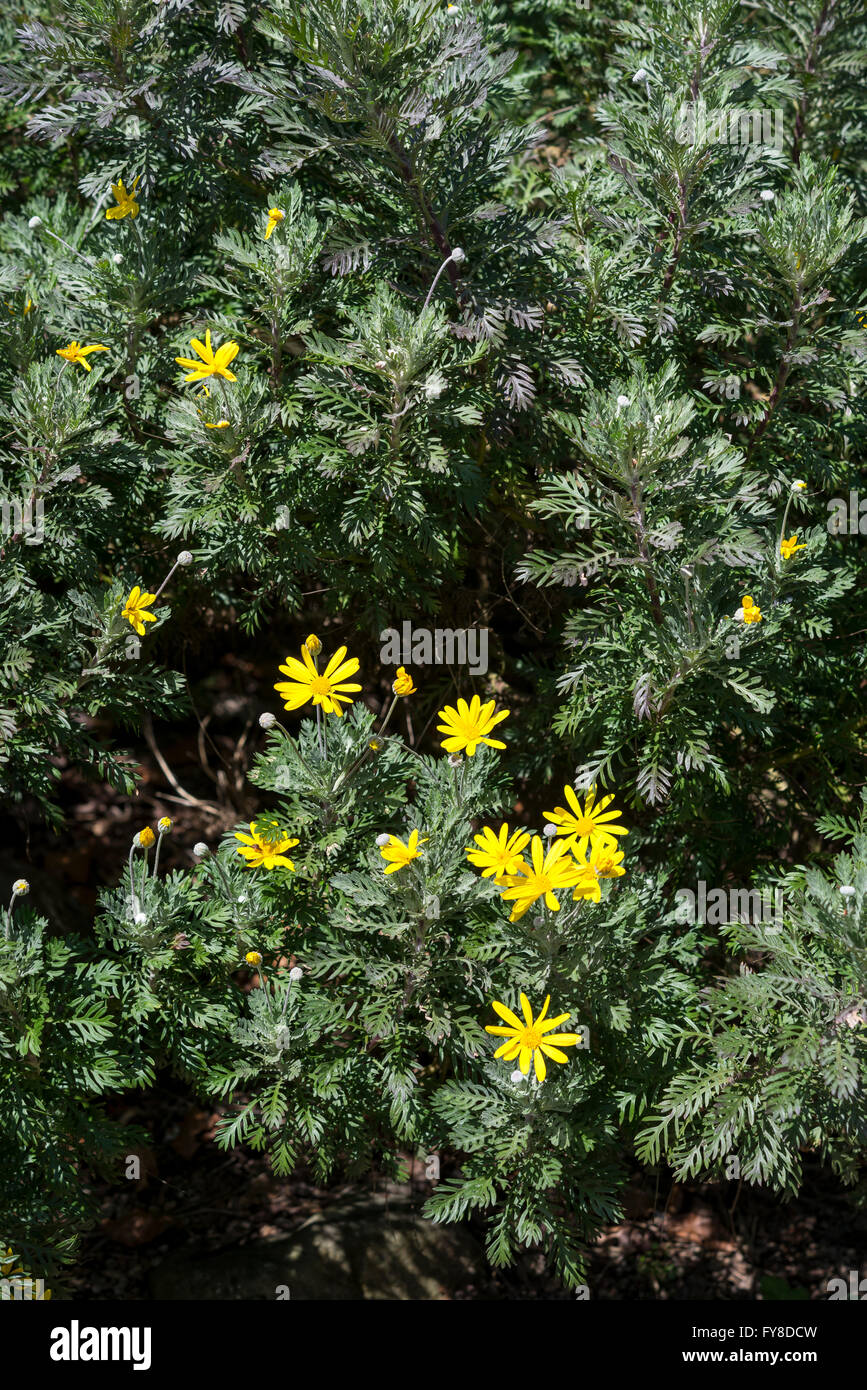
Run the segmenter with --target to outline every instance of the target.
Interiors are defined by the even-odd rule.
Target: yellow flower
[[[474,836],[474,842],[479,848],[466,847],[468,861],[482,869],[482,877],[493,877],[495,882],[499,884],[505,875],[515,875],[522,865],[521,852],[530,841],[530,833],[519,829],[510,833],[508,824],[503,822],[497,835],[490,827],[484,827],[480,833]]]
[[[806,548],[806,543],[797,543],[797,534],[787,539],[783,538],[780,546],[781,554],[783,559],[789,559],[795,551]]]
[[[151,848],[155,842],[156,837],[152,829],[149,826],[144,828],[134,836],[134,844],[139,848],[145,850]]]
[[[606,810],[614,798],[610,795],[603,797],[599,803],[595,804],[596,787],[592,786],[587,793],[583,810],[572,786],[565,786],[564,793],[570,809],[560,806],[553,811],[544,813],[547,819],[558,827],[558,835],[564,836],[565,848],[573,850],[577,858],[585,858],[589,846],[591,851],[599,848],[616,846],[615,836],[629,834],[627,828],[615,823],[622,812],[616,810]]]
[[[610,879],[625,875],[626,870],[621,866],[624,858],[624,853],[613,847],[604,847],[590,853],[589,867],[602,879]]]
[[[93,369],[86,359],[88,355],[96,351],[108,351],[108,347],[98,344],[82,346],[76,341],[72,341],[66,348],[56,350],[56,354],[68,361],[81,364],[88,372]]]
[[[368,742],[368,747],[371,751],[378,752],[382,747],[382,740],[376,737],[372,737]]]
[[[118,205],[106,211],[106,219],[111,220],[121,220],[128,215],[134,219],[140,210],[139,205],[135,200],[135,193],[141,176],[137,175],[128,193],[122,181],[112,185],[112,192]]]
[[[255,966],[260,966],[264,960],[262,954],[257,951],[250,951],[245,956],[245,961],[249,964]]]
[[[412,830],[406,845],[395,835],[389,836],[389,843],[380,849],[381,856],[386,861],[385,874],[391,874],[406,866],[414,859],[422,856],[422,852],[419,848],[419,844],[427,842],[428,836],[420,842],[418,830]]]
[[[567,852],[567,843],[562,840],[555,841],[546,854],[542,839],[534,835],[531,846],[531,865],[522,859],[517,873],[503,877],[502,882],[507,885],[502,895],[504,899],[513,903],[510,921],[518,921],[538,899],[543,896],[550,911],[559,911],[560,905],[555,893],[561,889],[574,887],[582,875],[582,869]]]
[[[294,863],[285,855],[285,851],[299,844],[298,840],[280,836],[273,826],[257,829],[257,823],[250,823],[249,834],[242,832],[235,832],[235,838],[241,843],[236,852],[246,860],[246,866],[251,868],[260,867],[270,870],[277,866],[282,866],[294,871]],[[271,830],[270,837],[266,830]]]
[[[570,1059],[558,1048],[575,1045],[580,1041],[579,1034],[555,1034],[550,1031],[570,1019],[571,1014],[565,1013],[550,1019],[546,1017],[550,999],[548,995],[538,1017],[534,1020],[532,1010],[525,994],[521,991],[519,999],[524,1018],[523,1022],[500,1001],[492,1001],[492,1007],[508,1026],[487,1025],[485,1031],[508,1039],[496,1051],[494,1056],[508,1061],[519,1060],[520,1071],[527,1075],[532,1057],[536,1077],[541,1083],[546,1077],[545,1057],[564,1064]]]
[[[482,705],[479,695],[474,695],[469,706],[464,699],[457,700],[457,708],[448,705],[437,713],[446,723],[437,726],[438,730],[449,736],[441,741],[441,745],[449,754],[466,750],[467,756],[473,756],[480,742],[496,748],[506,748],[505,744],[488,736],[494,728],[509,715],[509,710],[504,710],[494,715],[495,701],[491,700]]]
[[[205,427],[212,429],[223,429],[230,426],[230,421],[223,419],[215,423],[211,423],[205,422]]]
[[[322,646],[321,642],[316,634],[311,633],[306,638],[304,644],[311,656],[315,658],[321,652]]]
[[[156,621],[156,615],[144,610],[155,602],[157,595],[141,591],[140,586],[135,586],[127,599],[122,612],[122,617],[127,619],[139,636],[143,636],[145,631],[144,623]]]
[[[157,827],[160,833],[167,833],[172,829],[173,823],[169,817],[163,817],[158,821],[158,825]]]
[[[747,595],[742,598],[741,605],[742,616],[744,623],[749,624],[761,621],[762,617],[761,611],[755,604],[751,596]]]
[[[399,666],[397,671],[397,675],[395,680],[392,685],[393,693],[399,696],[405,696],[417,693],[417,690],[413,682],[413,678],[408,674],[403,666]]]
[[[215,353],[212,348],[210,330],[207,330],[205,344],[196,338],[191,339],[191,347],[203,361],[198,362],[193,359],[178,357],[174,360],[189,372],[184,382],[202,381],[211,376],[219,376],[229,381],[237,381],[236,376],[228,370],[229,363],[233,361],[239,351],[239,344],[231,340],[223,343]]]
[[[277,225],[285,219],[285,212],[278,208],[274,207],[269,209],[268,216],[268,221],[264,238],[267,242]]]
[[[625,855],[613,847],[603,846],[591,852],[590,860],[580,865],[581,874],[573,893],[573,900],[589,900],[598,903],[601,899],[601,889],[600,880],[623,876],[626,870],[621,866]]]
[[[347,649],[342,645],[333,655],[322,673],[318,672],[306,643],[301,649],[303,663],[294,658],[287,656],[285,664],[278,669],[292,679],[286,682],[276,683],[274,687],[284,700],[284,707],[288,710],[296,710],[309,701],[321,707],[325,713],[344,714],[339,702],[352,703],[353,696],[345,692],[359,692],[362,688],[360,684],[347,682],[347,678],[359,670],[359,660],[354,658],[344,661]]]

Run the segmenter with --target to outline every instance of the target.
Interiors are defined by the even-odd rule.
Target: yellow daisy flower
[[[482,871],[482,877],[493,877],[496,884],[500,883],[504,875],[515,875],[522,864],[521,852],[530,841],[531,833],[518,829],[510,833],[508,824],[503,822],[498,833],[486,826],[473,839],[478,848],[466,847],[467,859]]]
[[[503,882],[507,885],[502,895],[505,900],[513,902],[510,922],[518,921],[538,899],[543,896],[550,911],[559,911],[560,904],[555,892],[565,888],[573,888],[582,876],[582,867],[567,853],[568,847],[565,841],[556,841],[546,852],[541,838],[534,835],[531,846],[531,864],[523,859],[516,874],[505,876]]]
[[[89,372],[93,369],[86,359],[88,355],[96,351],[109,351],[104,345],[98,344],[83,346],[76,341],[72,341],[66,348],[56,350],[56,354],[68,361],[82,365]]]
[[[258,829],[256,823],[250,823],[249,834],[242,832],[236,832],[235,837],[240,843],[236,852],[246,860],[246,867],[254,868],[261,867],[270,870],[278,866],[294,871],[294,864],[284,853],[299,844],[299,840],[280,836],[275,827],[271,826]]]
[[[616,845],[615,836],[629,834],[627,828],[615,823],[621,814],[618,810],[606,810],[614,799],[613,795],[606,796],[595,804],[596,787],[592,786],[587,793],[583,809],[572,786],[564,786],[564,793],[569,809],[559,806],[554,810],[544,812],[547,819],[558,827],[558,835],[565,837],[564,842],[566,849],[572,849],[579,860],[585,857],[589,846],[591,851],[603,847],[612,847]]]
[[[742,620],[747,624],[758,622],[762,620],[762,615],[760,610],[753,600],[751,596],[747,595],[742,598],[741,607]]]
[[[139,586],[135,586],[127,599],[122,612],[122,617],[127,619],[140,637],[145,634],[145,622],[156,622],[156,615],[144,610],[155,602],[157,595],[143,592]]]
[[[277,225],[285,219],[285,212],[279,208],[274,207],[269,209],[268,216],[268,221],[264,237],[266,241],[270,238]]]
[[[276,683],[274,687],[284,700],[284,707],[288,710],[296,710],[309,701],[321,707],[325,713],[343,714],[340,702],[353,703],[353,695],[346,692],[359,692],[362,688],[359,683],[347,683],[347,677],[355,674],[359,668],[358,658],[345,659],[347,647],[341,646],[330,659],[324,670],[320,673],[317,669],[308,646],[304,644],[301,649],[302,661],[287,656],[285,664],[278,669],[292,679],[288,681]]]
[[[495,701],[491,700],[482,705],[479,695],[474,695],[469,705],[462,699],[457,700],[457,708],[447,705],[437,713],[445,722],[437,726],[437,730],[447,735],[441,742],[441,746],[449,753],[466,752],[467,756],[473,756],[480,742],[496,748],[506,748],[505,743],[489,737],[493,729],[510,714],[506,709],[494,715]]]
[[[391,874],[406,866],[414,859],[423,856],[418,844],[427,842],[428,836],[420,841],[418,830],[412,830],[406,845],[396,836],[390,834],[388,844],[380,849],[381,856],[386,861],[385,874]]]
[[[782,538],[780,547],[782,558],[787,560],[792,556],[795,551],[805,548],[807,548],[805,543],[798,543],[798,538],[796,533],[791,538]]]
[[[399,696],[407,696],[417,693],[417,689],[414,684],[412,676],[408,674],[403,666],[398,667],[396,678],[392,685],[393,693]]]
[[[117,202],[117,206],[106,211],[106,219],[111,220],[120,220],[128,216],[134,219],[140,210],[139,205],[135,200],[135,193],[141,176],[137,175],[129,191],[126,191],[123,181],[119,180],[117,184],[111,184],[112,192]]]
[[[207,330],[205,344],[196,338],[191,339],[191,347],[202,360],[198,362],[193,359],[176,357],[175,361],[189,372],[184,382],[200,382],[211,376],[219,376],[229,381],[237,381],[236,376],[228,370],[229,363],[233,361],[239,351],[239,343],[230,340],[222,344],[215,353],[212,347],[210,330]]]
[[[537,1081],[544,1081],[546,1074],[546,1057],[559,1063],[565,1063],[570,1059],[559,1049],[565,1046],[575,1046],[581,1039],[576,1033],[556,1034],[550,1031],[571,1018],[569,1012],[547,1019],[550,996],[547,996],[539,1016],[534,1020],[532,1010],[526,995],[521,991],[519,999],[524,1018],[523,1022],[508,1008],[499,1001],[492,1001],[492,1007],[508,1026],[487,1025],[484,1031],[508,1039],[496,1051],[494,1056],[510,1062],[518,1058],[520,1070],[527,1076],[532,1058]]]

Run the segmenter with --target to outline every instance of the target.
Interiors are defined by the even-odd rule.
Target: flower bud
[[[417,693],[417,689],[414,685],[412,677],[408,674],[403,666],[399,666],[397,672],[396,680],[392,684],[392,690],[395,695],[402,696],[406,696]]]
[[[179,553],[176,564],[183,566],[188,566],[193,563],[193,554],[188,550],[184,550]]]
[[[543,835],[548,838],[551,838],[558,833],[558,826],[548,821],[543,828]]]
[[[321,652],[322,646],[321,642],[316,634],[309,634],[305,640],[304,645],[311,656],[315,657]]]
[[[29,229],[35,229],[42,225],[42,219],[38,216],[34,216],[29,219],[28,224]]]
[[[368,748],[374,752],[378,752],[382,746],[382,740],[377,737],[372,737],[368,743]]]
[[[514,1083],[518,1083],[526,1079],[523,1072],[517,1069],[510,1074],[510,1080]]]
[[[768,203],[774,200],[775,196],[774,192],[767,189],[765,189],[760,192],[759,196],[761,200]]]
[[[635,83],[639,83],[647,80],[648,76],[647,70],[643,68],[640,68],[634,73],[632,81]]]
[[[124,259],[122,253],[117,252],[112,255],[112,260],[115,265],[121,265]]]
[[[276,717],[273,713],[267,712],[263,712],[259,717],[258,721],[261,728],[268,730],[276,724]]]
[[[18,879],[13,884],[12,893],[16,896],[25,896],[29,894],[30,888],[29,882],[24,879]]]
[[[624,395],[618,395],[618,396],[616,401],[618,408],[624,408],[629,406],[630,402],[630,398]]]
[[[259,966],[263,963],[263,958],[262,954],[256,951],[249,951],[245,957],[245,962],[253,966]]]
[[[133,841],[134,846],[140,849],[145,850],[149,849],[155,842],[156,838],[152,829],[149,826],[144,828],[134,836]]]
[[[161,834],[169,833],[172,830],[173,822],[170,817],[164,816],[158,822],[157,828]]]
[[[193,854],[198,858],[205,858],[210,852],[208,845],[204,842],[197,842],[193,848]]]
[[[803,480],[797,479],[792,482],[792,490],[802,490],[806,489],[807,483]]]
[[[844,885],[839,887],[839,892],[847,898],[855,896],[856,890],[854,886]]]
[[[303,969],[297,966],[290,969],[289,976],[290,980],[297,982],[303,978]]]
[[[448,761],[449,766],[455,768],[461,765],[463,761],[461,754],[449,754]]]
[[[454,263],[458,265],[464,263],[467,259],[465,253],[461,247],[455,247],[452,252],[451,258]]]
[[[383,848],[390,844],[391,837],[389,834],[384,833],[376,837],[376,847]]]

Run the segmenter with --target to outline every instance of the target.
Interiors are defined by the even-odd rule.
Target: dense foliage
[[[213,654],[276,634],[290,653],[248,775],[257,817],[167,874],[155,863],[170,826],[140,828],[123,881],[102,897],[91,931],[73,936],[29,908],[26,882],[13,885],[0,948],[0,1248],[38,1274],[68,1257],[89,1213],[83,1165],[118,1174],[132,1138],[108,1121],[103,1099],[170,1069],[223,1110],[219,1141],[267,1150],[278,1172],[399,1171],[407,1152],[448,1156],[426,1210],[437,1221],[485,1212],[493,1261],[538,1244],[570,1286],[582,1282],[586,1244],[615,1214],[630,1162],[669,1163],[675,1172],[797,1190],[803,1154],[819,1155],[863,1191],[867,1014],[867,838],[858,803],[864,759],[864,437],[867,15],[855,0],[618,0],[602,9],[553,0],[317,0],[28,0],[0,21],[0,423],[0,785],[10,834],[60,824],[63,769],[135,791],[127,741],[188,709],[187,653]],[[681,912],[697,887],[772,894],[776,914]],[[450,635],[446,661],[411,640],[389,667],[384,638],[407,627]],[[542,1053],[538,1014],[547,1000],[572,1039],[561,1058]],[[486,661],[461,659],[454,632],[484,635]],[[511,1049],[485,1032],[502,1024],[526,1035]]]

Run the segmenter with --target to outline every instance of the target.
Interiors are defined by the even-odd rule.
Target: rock
[[[160,1300],[272,1300],[288,1297],[293,1300],[362,1300],[420,1301],[449,1299],[455,1291],[484,1278],[485,1260],[480,1246],[464,1227],[437,1225],[425,1220],[412,1200],[368,1194],[317,1213],[292,1233],[197,1257],[186,1250],[170,1257],[150,1273],[153,1298]]]

